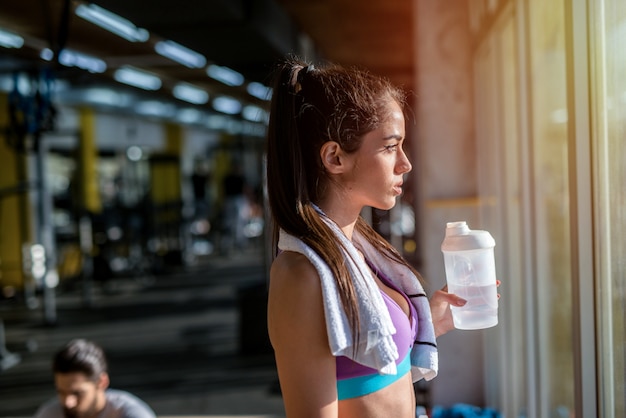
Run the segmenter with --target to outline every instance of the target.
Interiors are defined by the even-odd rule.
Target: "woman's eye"
[[[398,147],[398,144],[394,144],[392,145],[388,145],[384,147],[386,151],[391,151],[389,152],[396,151]]]

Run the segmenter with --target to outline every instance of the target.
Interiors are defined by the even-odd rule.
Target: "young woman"
[[[271,268],[268,311],[269,333],[274,350],[287,417],[372,418],[415,418],[415,401],[412,383],[422,378],[431,379],[437,374],[436,337],[453,328],[448,304],[464,305],[465,301],[442,290],[437,292],[428,300],[415,272],[394,248],[372,229],[359,215],[365,206],[386,210],[391,209],[402,192],[404,175],[413,169],[403,149],[405,139],[404,93],[385,80],[360,70],[331,65],[315,67],[295,58],[289,58],[278,67],[274,88],[268,135],[267,179],[277,252]]]

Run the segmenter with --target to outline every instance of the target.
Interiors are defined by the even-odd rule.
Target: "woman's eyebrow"
[[[402,140],[402,136],[397,134],[393,134],[382,138],[384,140],[388,140],[393,139]]]

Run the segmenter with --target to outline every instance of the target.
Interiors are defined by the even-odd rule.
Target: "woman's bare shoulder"
[[[276,338],[280,329],[291,331],[296,324],[308,324],[309,326],[304,328],[300,327],[301,331],[311,332],[323,324],[323,309],[321,285],[317,271],[305,255],[285,250],[273,261],[270,273],[268,308],[268,319],[270,323],[270,335]]]
[[[270,271],[270,281],[273,281],[275,285],[291,287],[291,286],[302,287],[306,287],[310,286],[319,287],[319,277],[317,271],[306,256],[297,252],[287,251],[282,251],[273,262]]]
[[[330,350],[324,313],[321,285],[317,271],[307,257],[298,253],[285,251],[274,260],[270,274],[270,288],[268,304],[268,327],[269,335],[274,351],[287,416],[313,417],[332,416],[337,418],[337,406],[335,359]]]

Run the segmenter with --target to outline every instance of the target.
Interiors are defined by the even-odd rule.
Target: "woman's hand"
[[[447,292],[447,285],[440,290],[434,292],[430,300],[430,305],[434,329],[436,338],[452,330],[454,327],[450,305],[460,307],[465,305],[467,301],[459,296]],[[497,279],[496,285],[500,286],[500,281]],[[498,293],[498,299],[501,297]]]
[[[457,306],[463,306],[466,304],[466,300],[458,296],[447,292],[447,284],[441,290],[435,291],[430,300],[430,305],[434,329],[436,338],[446,333],[454,328],[454,327],[450,305]]]

